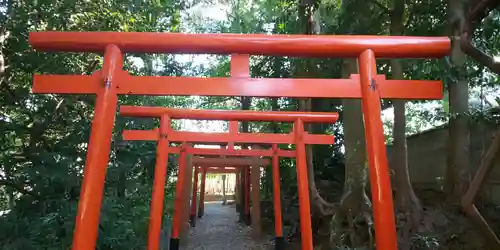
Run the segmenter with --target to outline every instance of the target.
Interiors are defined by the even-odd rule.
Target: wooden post
[[[191,227],[196,227],[196,223],[197,205],[197,201],[198,195],[197,197],[198,187],[198,181],[199,169],[198,167],[194,167],[194,175],[192,189],[190,217],[189,219],[190,221]]]
[[[192,155],[187,154],[186,167],[186,172],[182,198],[183,196],[182,215],[182,221],[180,235],[180,239],[182,239],[180,242],[180,246],[186,246],[188,241],[189,230],[190,224],[189,226],[190,206],[190,199],[192,184],[193,172]]]
[[[241,211],[241,205],[240,196],[241,198],[240,190],[240,186],[241,184],[240,179],[240,175],[241,171],[239,171],[234,175],[236,176],[235,183],[235,190],[234,195],[236,210],[237,213],[240,213]]]
[[[307,159],[304,140],[304,125],[302,120],[298,119],[295,123],[293,129],[296,136],[296,166],[298,186],[299,210],[300,222],[301,242],[302,250],[313,250],[312,224],[311,221],[310,200],[308,179],[307,172]]]
[[[276,144],[274,144],[273,147],[274,154],[272,158],[272,168],[273,190],[274,217],[275,225],[275,250],[285,250],[282,224],[281,194],[280,187],[280,176],[279,163],[278,148]]]
[[[249,166],[244,169],[244,183],[245,181],[244,188],[244,221],[247,226],[249,226],[251,225],[250,218],[251,220],[250,209],[250,177],[251,175]]]
[[[182,228],[183,218],[183,198],[185,184],[183,183],[187,180],[186,175],[188,160],[188,158],[185,145],[183,145],[178,160],[179,163],[178,168],[178,173],[176,187],[176,192],[174,204],[174,214],[172,222],[172,226],[171,237],[169,246],[171,250],[179,250],[180,237]]]
[[[152,194],[150,214],[150,220],[148,234],[148,250],[160,250],[160,244],[162,221],[164,213],[164,203],[168,161],[168,147],[169,143],[167,137],[168,131],[171,127],[170,119],[166,114],[160,118],[160,138],[157,143],[156,158],[155,170]]]
[[[100,72],[100,85],[95,103],[95,109],[91,129],[91,131],[80,194],[80,200],[78,206],[73,239],[73,250],[86,250],[95,249],[96,241],[98,234],[98,230],[100,211],[104,189],[106,172],[108,164],[118,97],[117,98],[116,90],[119,83],[116,79],[123,66],[123,52],[115,45],[109,44],[105,48],[103,69]]]
[[[251,168],[251,184],[252,202],[251,209],[252,237],[255,239],[259,239],[262,234],[261,214],[260,189],[260,165],[254,164]]]
[[[380,95],[380,85],[376,80],[377,66],[374,52],[370,49],[368,49],[359,55],[358,59],[362,97],[362,106],[365,129],[365,136],[369,167],[369,173],[373,206],[374,227],[376,232],[376,242],[377,248],[387,250],[394,250],[398,249],[397,242],[397,233],[395,223],[393,200],[390,176],[386,154],[386,149],[383,125],[381,118]]]
[[[204,213],[204,205],[205,195],[206,181],[207,169],[203,167],[202,174],[200,188],[200,196],[198,212],[198,218],[199,218],[203,217]]]
[[[246,221],[245,216],[246,216],[245,209],[245,197],[246,199],[245,192],[246,191],[245,184],[246,186],[245,178],[246,172],[245,168],[242,168],[240,171],[239,175],[240,179],[240,194],[241,194],[239,199],[240,203],[239,221],[243,223],[247,222]]]
[[[226,176],[224,173],[222,176],[222,188],[223,200],[222,204],[225,205],[226,205],[227,201],[226,192]]]

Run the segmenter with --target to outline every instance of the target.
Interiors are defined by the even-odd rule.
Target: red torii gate
[[[200,196],[199,201],[198,208],[197,212],[192,210],[197,208],[192,206],[191,213],[197,215],[198,218],[201,218],[204,214],[205,187],[206,183],[206,176],[208,173],[223,174],[236,174],[236,185],[238,188],[240,184],[239,181],[239,176],[241,172],[241,169],[234,168],[218,167],[196,167],[195,170],[201,173],[200,190]],[[197,183],[195,178],[195,182],[194,186],[197,187]],[[276,215],[275,217],[275,224],[277,224]],[[278,210],[281,212],[281,209]],[[193,194],[195,193],[193,190]]]
[[[244,210],[240,215],[240,220],[244,222],[248,225],[250,225],[250,182],[248,177],[250,173],[249,168],[250,166],[254,167],[258,166],[259,168],[268,165],[268,160],[260,161],[256,161],[255,159],[247,158],[240,159],[236,158],[217,158],[208,158],[212,160],[204,163],[192,164],[200,167],[195,167],[195,172],[201,170],[210,172],[210,170],[220,173],[226,173],[245,174],[247,179],[243,184],[243,202]],[[279,190],[273,194],[273,200],[276,205],[274,208],[275,222],[275,236],[279,242],[276,246],[276,250],[282,250],[284,242],[282,231],[282,222],[280,193]],[[204,186],[206,175],[202,179],[202,187],[200,199],[199,217],[203,216],[204,212]],[[193,190],[191,213],[191,218],[192,226],[195,226],[196,208],[195,190]],[[227,167],[212,167],[216,165],[232,165],[232,169],[227,169]],[[260,233],[260,224],[256,224],[252,223],[256,230]],[[273,172],[273,176],[277,175],[279,178],[279,169]],[[253,191],[252,193],[260,194],[260,184],[258,191]],[[273,184],[279,188],[280,184],[279,182]],[[195,188],[198,180],[194,177]],[[213,164],[220,162],[222,164]],[[238,164],[230,164],[233,162]]]
[[[311,221],[309,207],[309,193],[304,144],[334,144],[334,137],[330,135],[324,135],[310,134],[303,129],[303,123],[335,123],[338,119],[338,113],[329,113],[279,112],[273,111],[265,112],[234,110],[205,110],[175,109],[160,107],[120,106],[120,116],[160,118],[160,128],[151,130],[124,130],[123,135],[123,140],[158,140],[157,159],[168,159],[168,153],[180,153],[179,170],[176,201],[181,197],[183,184],[178,184],[184,180],[185,154],[194,153],[201,155],[211,155],[215,153],[219,155],[256,156],[273,156],[273,176],[277,174],[277,191],[273,197],[276,204],[280,203],[279,188],[279,168],[277,160],[281,152],[282,156],[297,157],[297,177],[300,200],[300,207],[305,207],[309,209],[302,209],[300,215],[301,223],[307,225],[301,234],[303,239],[312,241]],[[165,162],[157,162],[156,168],[160,176],[155,175],[150,223],[149,239],[148,246],[155,249],[159,241],[162,212],[166,166]],[[229,120],[229,132],[219,133],[208,133],[175,131],[170,127],[171,119],[222,120]],[[293,132],[286,134],[254,133],[238,133],[238,121],[265,121],[294,122]],[[267,161],[263,159],[219,158],[195,158],[191,165],[212,167],[219,166],[233,166],[268,165]],[[229,149],[214,150],[184,146],[180,148],[173,147],[165,148],[161,147],[163,140],[166,145],[170,142],[193,143],[200,143],[204,144],[212,142],[228,143]],[[178,205],[174,217],[171,244],[171,249],[177,249],[179,242],[179,230],[181,205]],[[272,144],[273,148],[269,150],[256,149],[248,150],[235,150],[234,145],[238,143]],[[276,209],[275,214],[280,229],[275,231],[278,244],[276,249],[282,249],[283,243],[281,224],[281,210]],[[279,150],[276,144],[296,144],[297,151]],[[245,209],[250,206],[245,202]],[[247,193],[245,189],[245,201]],[[194,218],[191,215],[192,223]]]
[[[226,174],[236,174],[235,193],[236,210],[239,214],[240,222],[244,222],[246,225],[250,225],[249,219],[250,207],[249,197],[250,185],[245,185],[242,179],[246,176],[243,176],[249,168],[237,168],[215,167],[198,167],[194,170],[201,173],[200,193],[197,217],[202,218],[204,214],[204,207],[205,193],[206,177],[207,173]],[[278,250],[284,249],[284,242],[282,224],[280,191],[279,174],[279,169],[275,170],[273,165],[273,181],[277,177],[279,182],[273,182],[274,216],[275,233],[276,241],[275,248]],[[196,206],[192,201],[191,214],[196,214]],[[193,190],[193,198],[195,193]],[[196,179],[195,181],[195,188],[196,186]]]
[[[243,173],[249,175],[248,167],[253,166],[265,166],[269,165],[269,161],[266,159],[238,158],[223,158],[219,157],[213,158],[195,157],[191,165],[195,166],[195,172],[200,169],[210,171],[210,170],[219,172],[236,173]],[[275,204],[276,204],[274,212],[275,218],[275,224],[280,230],[275,230],[275,236],[283,242],[283,236],[281,232],[282,225],[281,218],[281,205],[279,188],[280,182],[276,183],[272,184],[277,186],[279,191],[273,193],[273,199]],[[245,183],[244,192],[244,212],[240,215],[244,222],[249,226],[250,208],[250,183],[248,179]],[[193,202],[194,206],[191,207],[191,215],[190,219],[192,223],[192,226],[195,226],[195,218],[196,212],[195,208],[196,204],[194,199],[196,190],[193,190]],[[201,194],[199,212],[200,218],[204,213],[204,196]],[[242,150],[237,150],[223,149],[220,155],[226,156]],[[202,188],[201,193],[204,194],[204,188],[206,176],[202,176],[201,186]],[[279,181],[279,170],[277,167],[275,172],[273,170],[273,176],[277,175]],[[197,155],[207,155],[201,152]],[[228,170],[226,167],[231,167],[234,169]],[[197,181],[195,177],[194,181],[195,185]],[[172,240],[178,241],[177,237]],[[255,153],[250,150],[246,151],[248,152]],[[206,175],[206,172],[202,172],[203,175]]]
[[[280,189],[279,157],[295,157],[295,150],[285,150],[279,149],[277,145],[273,144],[271,150],[254,149],[250,150],[242,149],[238,150],[224,149],[209,149],[193,150],[192,153],[199,155],[221,155],[250,156],[272,156],[272,161],[273,196],[275,225],[276,249],[283,249],[284,242],[283,241],[281,212]],[[207,170],[208,172],[225,173],[237,173],[236,186],[243,190],[243,197],[245,204],[243,204],[245,210],[240,215],[240,220],[249,225],[249,203],[245,200],[249,198],[245,196],[247,191],[246,182],[242,179],[247,177],[248,172],[247,169],[242,169],[233,165],[231,170],[224,167],[214,167],[218,164],[213,164],[213,160],[207,160],[205,165],[209,167],[200,167],[196,170],[202,171],[200,202],[198,212],[198,218],[202,217],[204,213],[204,204],[203,206],[204,196],[205,181]],[[190,152],[193,148],[191,147],[185,151]],[[261,165],[269,165],[267,163],[261,163]]]
[[[199,167],[197,171],[201,171],[202,175],[200,193],[200,202],[198,210],[198,218],[201,218],[204,214],[204,201],[206,174],[211,172],[220,173],[234,173],[237,175],[236,180],[237,193],[238,195],[236,203],[236,209],[239,214],[239,219],[247,225],[250,225],[249,219],[250,215],[249,202],[247,202],[249,189],[249,183],[243,178],[248,178],[248,168],[234,168],[230,169],[218,167]],[[281,205],[280,182],[279,164],[275,168],[273,164],[273,170],[272,174],[273,178],[273,198],[274,208],[275,230],[275,237],[277,238],[277,242],[284,241],[282,232]],[[280,249],[278,245],[278,242],[275,249]],[[243,205],[243,211],[241,211],[241,206]],[[243,204],[238,203],[243,202]]]
[[[240,221],[242,217],[243,218],[242,214],[238,207],[241,194],[240,192],[242,186],[240,180],[242,168],[238,168],[230,167],[232,168],[222,167],[196,167],[194,170],[201,174],[200,189],[200,193],[198,209],[196,214],[196,207],[191,206],[191,214],[198,217],[198,218],[202,218],[204,214],[205,187],[206,183],[206,173],[225,174],[236,174],[235,192],[234,196],[236,205],[236,210],[240,215]],[[275,232],[275,237],[283,239],[282,231],[281,206],[281,201],[279,198],[278,201],[275,205],[274,210]],[[280,198],[280,193],[276,194],[273,194],[273,201],[276,197]],[[280,183],[273,183],[273,189],[275,189],[275,185],[280,186]],[[277,174],[279,178],[279,172],[273,173],[273,177]],[[196,178],[194,187],[197,185]],[[276,245],[276,249],[282,249],[277,247]]]
[[[95,248],[105,178],[118,95],[177,95],[232,96],[327,98],[362,98],[369,165],[377,248],[385,250],[397,250],[397,245],[391,188],[384,142],[380,103],[380,98],[399,99],[442,99],[442,85],[440,81],[391,81],[377,75],[375,57],[384,58],[440,58],[449,54],[451,40],[447,37],[372,36],[282,35],[202,34],[115,32],[30,32],[29,42],[36,49],[43,51],[91,52],[104,53],[103,68],[92,75],[34,75],[33,93],[76,94],[93,94],[97,96],[88,149],[72,247],[75,250],[91,250]],[[214,78],[138,76],[132,76],[123,70],[123,54],[131,52],[150,53],[190,53],[243,54],[234,56],[231,61],[231,77]],[[248,53],[253,55],[358,58],[360,75],[349,79],[285,79],[249,78]],[[302,242],[302,250],[312,250],[312,240]],[[301,229],[308,225],[301,224]]]

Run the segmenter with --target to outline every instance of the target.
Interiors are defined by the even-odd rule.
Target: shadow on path
[[[202,219],[197,219],[196,227],[190,229],[190,235],[186,249],[187,250],[223,250],[256,249],[274,249],[268,237],[265,237],[258,242],[251,239],[251,228],[237,222],[238,218],[234,205],[223,205],[219,202],[215,203],[205,203],[205,213]]]

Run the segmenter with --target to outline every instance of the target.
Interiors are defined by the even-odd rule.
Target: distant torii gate
[[[313,98],[362,98],[373,208],[377,248],[383,250],[397,250],[397,241],[391,189],[381,115],[380,99],[442,99],[442,85],[441,81],[386,80],[384,76],[378,76],[375,57],[384,58],[442,58],[450,53],[450,39],[445,37],[374,36],[360,35],[333,36],[329,35],[268,35],[212,34],[152,33],[127,32],[30,32],[29,41],[33,48],[42,51],[88,52],[104,53],[103,68],[92,75],[34,75],[32,93],[75,94],[93,94],[97,95],[80,197],[72,246],[73,250],[95,250],[106,169],[109,159],[109,151],[115,118],[118,95],[172,95],[282,97]],[[136,52],[145,53],[231,54],[231,77],[206,78],[159,76],[132,76],[123,70],[123,54]],[[296,79],[249,78],[249,54],[254,55],[336,58],[358,58],[359,74],[347,79]],[[313,250],[313,239],[306,238],[302,240],[302,250]],[[301,230],[305,231],[309,225],[301,222]]]
[[[310,134],[304,130],[304,123],[335,123],[338,119],[338,113],[323,113],[285,112],[273,111],[267,112],[232,110],[207,110],[175,109],[159,107],[121,106],[120,111],[120,116],[160,118],[160,128],[151,130],[124,130],[123,135],[123,140],[151,140],[158,141],[157,152],[157,159],[168,159],[168,153],[180,153],[179,170],[176,193],[176,201],[173,224],[171,245],[171,249],[178,249],[179,239],[182,206],[177,201],[182,197],[185,177],[186,154],[210,155],[243,156],[273,156],[273,166],[274,194],[273,198],[275,205],[275,232],[277,240],[276,249],[283,249],[283,242],[279,185],[279,172],[278,159],[280,155],[297,158],[297,177],[300,208],[300,218],[302,224],[310,225],[300,232],[304,240],[312,239],[307,170],[305,144],[334,144],[334,139],[333,135]],[[150,218],[149,247],[157,244],[159,238],[162,214],[164,183],[165,183],[166,163],[157,161],[153,194],[151,214]],[[229,132],[217,133],[209,133],[176,131],[171,128],[171,119],[220,120],[229,120]],[[293,132],[286,134],[260,133],[238,133],[238,121],[273,121],[294,123]],[[196,167],[200,166],[209,167],[263,166],[268,164],[268,160],[247,158],[198,158],[192,159],[192,165]],[[173,147],[164,148],[170,142],[193,143],[207,144],[215,142],[229,144],[229,149],[208,149],[187,147],[184,143],[183,148]],[[269,144],[275,146],[271,149],[234,150],[234,144]],[[276,144],[295,144],[298,152],[278,149]],[[246,188],[245,192],[245,215],[248,215],[249,206]],[[258,178],[260,169],[252,168],[255,173],[253,178]],[[259,193],[255,192],[253,200],[258,200]],[[254,208],[260,211],[260,204],[255,204]],[[258,181],[253,183],[253,187],[259,186]],[[257,221],[258,215],[252,218]],[[249,183],[245,181],[245,189]],[[195,219],[191,215],[192,223]],[[191,212],[195,214],[196,210]]]
[[[236,168],[218,167],[198,167],[198,170],[200,174],[202,171],[206,171],[208,173],[212,173],[229,174],[236,174],[240,172],[241,170]]]
[[[260,168],[270,164],[267,160],[260,161],[250,158],[205,158],[211,160],[192,165],[196,165],[195,171],[205,170],[220,173],[233,173],[238,174],[243,172],[246,176],[247,179],[244,183],[243,201],[244,211],[240,215],[240,219],[248,225],[250,225],[250,189],[249,168],[252,167],[252,172],[260,181]],[[275,237],[281,242],[276,247],[276,249],[281,250],[284,243],[282,232],[282,222],[280,194],[279,190],[273,195],[273,199],[276,205],[274,210],[275,220]],[[256,235],[260,235],[261,230],[260,226],[260,215],[255,214],[260,212],[260,185],[257,183],[252,183],[252,194],[254,195],[252,198],[252,202],[256,202],[252,212],[255,216],[255,217],[251,224]],[[196,206],[196,202],[194,198],[196,190],[193,190],[191,213],[191,221],[193,226],[195,226]],[[201,190],[200,202],[199,206],[200,218],[204,213],[204,190]],[[279,176],[279,169],[272,174]],[[197,183],[197,178],[194,178],[195,187]],[[224,167],[212,167],[218,165],[226,166]],[[280,182],[274,184],[279,188]],[[227,169],[227,166],[232,166],[233,169]],[[204,185],[204,179],[202,179],[202,185]],[[214,164],[218,162],[222,164]]]
[[[204,214],[204,209],[206,173],[217,173],[221,174],[225,173],[232,174],[236,174],[236,188],[235,192],[236,204],[236,209],[239,214],[239,220],[247,225],[250,225],[250,218],[249,197],[250,185],[248,176],[249,174],[248,167],[244,166],[243,168],[234,168],[229,169],[225,167],[198,167],[198,172],[202,173],[202,176],[200,186],[200,203],[198,209],[198,218],[201,218]],[[273,178],[273,196],[274,210],[275,236],[278,241],[283,241],[282,227],[281,202],[279,169],[279,165],[273,166],[273,170],[272,174]],[[279,249],[279,242],[275,248]]]
[[[252,166],[257,166],[262,167],[268,165],[269,161],[266,159],[238,158],[223,158],[219,157],[213,158],[195,157],[193,161],[193,165],[195,168],[195,175],[201,168],[202,172],[205,168],[209,172],[216,172],[220,173],[224,172],[229,173],[239,173],[242,167],[245,168]],[[244,221],[248,226],[250,222],[248,220],[250,212],[250,183],[246,181],[245,192],[245,202]],[[275,224],[278,224],[281,229],[282,225],[281,220],[280,197],[279,189],[278,191],[274,196],[274,200],[278,206],[276,207],[275,214]],[[195,188],[192,194],[192,203],[190,220],[193,226],[195,226],[196,206],[195,194],[197,190]],[[204,213],[204,194],[203,196],[206,176],[202,176],[202,184],[201,197],[199,206],[200,218]],[[275,232],[276,237],[281,238],[284,236],[277,231]],[[277,171],[272,173],[279,176],[279,168]],[[196,188],[197,180],[195,176],[194,182]],[[221,155],[229,155],[223,152]],[[227,167],[234,168],[229,170]],[[203,156],[203,153],[198,154]],[[279,188],[279,182],[277,184]]]
[[[250,166],[241,166],[243,167],[229,169],[224,167],[223,168],[215,167],[198,167],[198,172],[203,173],[204,170],[208,173],[231,174],[236,174],[235,193],[236,210],[239,214],[240,221],[245,223],[247,225],[251,225],[250,214],[250,200],[249,196],[250,188],[249,176],[250,172]],[[273,162],[272,168],[273,188],[273,202],[276,245],[276,249],[283,249],[284,245],[284,241],[282,229],[282,221],[280,181],[279,165]],[[201,218],[204,214],[204,189],[200,190],[200,202],[198,210],[198,218]],[[202,174],[201,187],[204,188],[206,175]],[[273,159],[279,157],[273,156]]]
[[[240,220],[243,221],[243,214],[240,210],[241,192],[243,186],[240,179],[243,168],[225,167],[195,167],[195,172],[201,173],[200,190],[199,204],[193,204],[198,205],[196,214],[196,207],[191,206],[191,214],[193,215],[197,215],[198,218],[202,218],[204,214],[205,189],[206,181],[206,176],[208,173],[221,174],[235,174],[236,176],[235,190],[234,195],[236,206],[236,211],[240,213]],[[281,202],[279,199],[278,201],[279,208],[275,207],[275,218],[275,236],[282,238],[282,234],[278,234],[281,231],[277,229],[278,225],[280,230],[282,225],[281,214]],[[274,194],[274,196],[280,197],[280,193],[279,195]],[[195,179],[195,186],[197,185],[196,178]],[[278,187],[279,188],[280,183],[277,183]],[[275,184],[276,186],[276,183],[273,183],[273,188]],[[276,215],[279,211],[279,216]],[[276,175],[274,172],[272,176]],[[224,190],[225,188],[224,184],[223,186]],[[276,173],[279,175],[279,172]]]

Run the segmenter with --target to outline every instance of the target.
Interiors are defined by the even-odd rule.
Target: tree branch
[[[31,191],[25,189],[24,186],[20,185],[10,181],[4,179],[0,179],[0,185],[2,185],[14,189],[20,193],[25,195],[29,195],[39,198],[41,197],[37,194]]]
[[[403,34],[409,27],[409,26],[413,20],[417,7],[417,5],[414,1],[413,4],[411,7],[411,8],[408,13],[408,17],[404,25],[404,29]]]
[[[389,8],[385,6],[376,0],[369,0],[370,2],[374,4],[384,12],[384,14],[390,14],[390,12]]]
[[[500,5],[500,1],[496,0],[480,0],[474,5],[466,15],[466,19],[464,23],[460,37],[460,46],[463,51],[468,55],[494,72],[500,75],[500,63],[494,61],[493,57],[487,54],[472,44],[472,36],[476,26],[483,19],[496,7]]]
[[[219,103],[229,101],[229,100],[233,100],[240,101],[240,99],[236,97],[230,96],[232,97],[227,97],[221,100],[214,101],[210,100],[209,100],[198,105],[197,108],[200,108],[205,106],[206,105]]]

